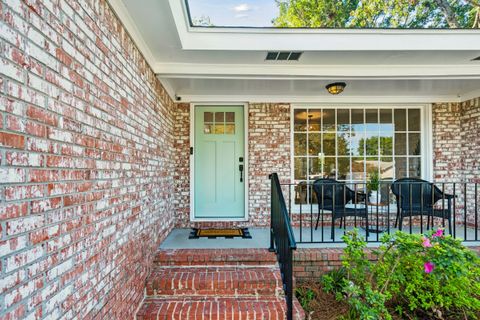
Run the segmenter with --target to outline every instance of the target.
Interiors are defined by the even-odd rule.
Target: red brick
[[[0,144],[5,147],[9,147],[13,148],[22,149],[24,148],[25,141],[25,137],[21,135],[10,133],[4,132],[0,132]]]

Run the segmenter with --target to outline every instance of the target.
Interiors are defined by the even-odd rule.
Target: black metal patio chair
[[[368,209],[366,201],[366,195],[361,192],[356,192],[347,187],[344,183],[333,179],[323,178],[322,179],[318,179],[313,182],[313,187],[318,203],[318,214],[315,229],[316,231],[319,223],[320,215],[326,210],[331,211],[332,221],[332,229],[331,238],[334,239],[334,232],[335,220],[341,218],[340,227],[346,224],[345,218],[349,216],[357,216],[365,219],[365,225],[366,235],[369,236],[368,215]],[[357,207],[345,207],[349,202],[362,204]]]
[[[432,183],[418,178],[404,178],[396,180],[391,186],[391,189],[396,198],[397,206],[397,213],[395,227],[399,226],[399,230],[402,230],[403,220],[406,217],[421,216],[427,216],[427,230],[430,228],[430,219],[432,229],[434,217],[440,218],[448,220],[448,224],[450,235],[452,232],[452,203],[453,195],[444,193],[436,186]],[[443,204],[440,206],[434,204],[443,199],[447,201],[447,207]]]

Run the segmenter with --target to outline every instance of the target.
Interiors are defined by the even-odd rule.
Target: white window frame
[[[294,165],[295,161],[294,148],[294,114],[296,109],[314,109],[318,108],[341,109],[353,109],[357,108],[362,109],[375,108],[398,109],[420,109],[421,121],[420,120],[421,146],[421,178],[428,181],[432,181],[433,175],[433,144],[432,121],[432,104],[393,104],[389,103],[363,104],[334,104],[302,103],[300,104],[292,104],[290,110],[290,162],[291,173],[290,180],[292,184],[295,183],[295,169]],[[295,192],[293,185],[290,194],[293,195],[289,198],[292,213],[300,213],[300,205],[295,204]],[[303,204],[303,211],[310,210],[310,204]],[[315,214],[318,210],[315,204],[312,209]]]

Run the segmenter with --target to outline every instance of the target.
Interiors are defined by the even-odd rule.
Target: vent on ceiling
[[[480,61],[480,56],[478,57],[477,57],[471,60],[474,61]]]
[[[272,61],[298,61],[303,52],[298,52],[282,51],[280,52],[268,52],[265,60]]]

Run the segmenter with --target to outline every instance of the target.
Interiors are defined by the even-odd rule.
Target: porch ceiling
[[[480,79],[473,79],[437,80],[433,79],[413,80],[366,80],[362,79],[346,80],[348,88],[339,96],[331,96],[325,89],[325,85],[330,82],[326,80],[281,80],[241,79],[165,78],[161,81],[168,83],[183,101],[212,101],[219,100],[224,101],[273,102],[317,102],[340,103],[375,103],[379,102],[406,103],[418,103],[449,102],[468,99],[472,96],[480,96]]]
[[[415,102],[456,101],[465,97],[478,96],[480,73],[480,61],[471,60],[480,56],[480,33],[474,30],[322,30],[222,29],[202,29],[189,27],[181,0],[143,0],[140,6],[136,0],[108,0],[135,40],[140,49],[171,95],[183,95],[183,101],[215,99],[242,99],[247,96],[263,97],[266,101],[304,96],[308,99],[326,101],[330,98],[323,90],[325,83],[344,79],[348,85],[347,91],[336,99],[341,102],[369,97],[384,97],[388,100],[397,97]],[[304,52],[299,61],[276,62],[264,61],[267,50],[300,50]]]

